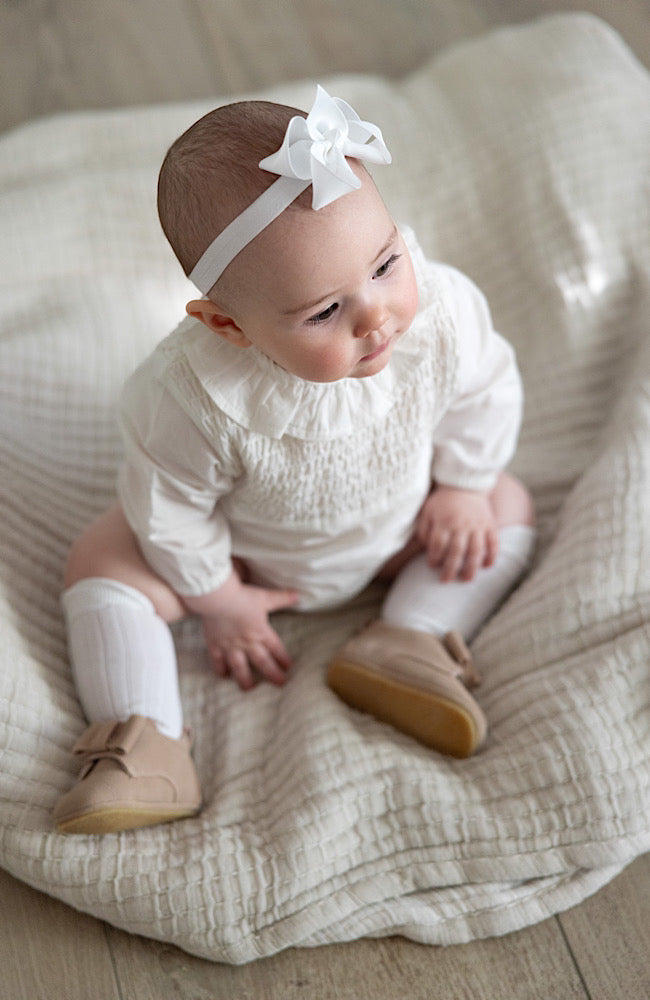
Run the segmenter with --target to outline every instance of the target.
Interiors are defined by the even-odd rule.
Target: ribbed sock
[[[532,526],[512,525],[503,528],[499,533],[499,550],[494,565],[479,571],[472,581],[440,582],[437,570],[429,568],[425,554],[419,555],[404,568],[388,592],[381,611],[381,618],[389,624],[431,633],[440,637],[452,630],[459,630],[466,642],[470,643],[483,624],[498,607],[516,585],[529,567],[535,546],[536,532]]]
[[[150,600],[136,589],[108,578],[88,578],[77,583],[63,593],[62,602],[68,626],[68,643],[78,695],[88,721],[126,720],[131,714],[140,714],[153,720],[160,732],[172,738],[180,738],[183,729],[182,712],[178,682],[176,653],[169,627],[156,613]]]

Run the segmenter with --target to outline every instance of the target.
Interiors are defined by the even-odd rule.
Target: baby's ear
[[[235,346],[245,348],[251,346],[251,342],[234,320],[223,311],[218,305],[207,299],[189,301],[186,306],[186,312],[194,318],[200,321],[211,331],[218,334]]]

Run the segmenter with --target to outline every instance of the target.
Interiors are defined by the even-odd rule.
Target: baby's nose
[[[389,312],[385,305],[380,302],[373,302],[366,305],[360,310],[357,319],[354,332],[356,337],[364,337],[379,329],[385,324],[389,317]]]

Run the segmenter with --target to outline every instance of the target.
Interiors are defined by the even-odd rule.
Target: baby
[[[249,690],[259,677],[284,685],[291,658],[268,617],[279,609],[319,609],[341,605],[378,577],[391,581],[379,619],[349,641],[328,666],[328,683],[342,698],[445,754],[465,757],[482,745],[486,719],[468,688],[477,681],[466,645],[525,572],[534,544],[533,507],[525,487],[503,472],[514,451],[521,417],[521,385],[511,347],[493,330],[488,307],[477,287],[456,270],[426,261],[411,232],[396,227],[365,165],[391,162],[380,130],[320,88],[310,114],[268,102],[242,102],[220,108],[203,117],[172,145],[159,177],[159,217],[182,267],[204,295],[187,304],[188,316],[126,382],[121,411],[125,456],[119,479],[119,501],[76,541],[68,559],[63,598],[75,683],[89,726],[74,748],[82,761],[80,780],[55,808],[56,827],[64,832],[106,833],[192,815],[200,808],[201,794],[182,717],[175,652],[168,623],[198,614],[215,672]]]

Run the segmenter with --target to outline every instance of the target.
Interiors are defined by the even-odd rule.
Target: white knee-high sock
[[[63,593],[62,602],[68,627],[68,641],[78,695],[88,721],[126,720],[132,714],[140,714],[152,719],[161,733],[172,738],[180,738],[183,728],[175,649],[169,627],[156,613],[150,600],[138,590],[110,579],[88,578],[77,583]]]
[[[536,529],[523,525],[512,525],[499,530],[499,550],[494,565],[479,571],[472,581],[440,582],[438,572],[427,565],[426,554],[419,555],[406,566],[395,580],[386,597],[381,612],[381,618],[389,624],[431,633],[441,636],[452,630],[458,630],[469,644],[482,625],[515,586],[530,565],[536,538]]]

